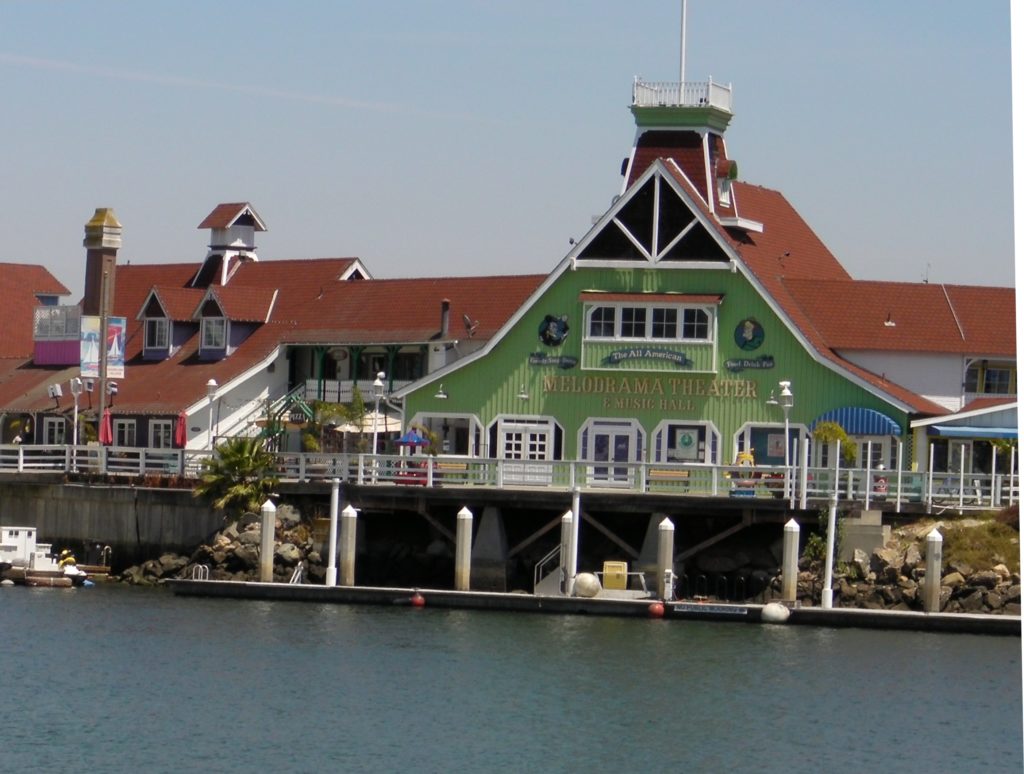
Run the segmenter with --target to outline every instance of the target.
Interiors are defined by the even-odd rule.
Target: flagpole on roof
[[[686,36],[686,14],[687,4],[686,0],[681,0],[681,20],[680,43],[680,63],[679,67],[680,75],[680,84],[682,85],[685,81],[685,58]]]

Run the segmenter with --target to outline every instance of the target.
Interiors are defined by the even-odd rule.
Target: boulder
[[[281,528],[286,529],[290,529],[301,523],[301,514],[296,508],[286,503],[283,503],[277,507],[276,513],[276,517],[280,524]]]
[[[887,568],[893,568],[898,572],[902,568],[903,562],[903,557],[898,549],[892,548],[878,548],[873,551],[870,558],[870,569],[877,575],[882,575]]]
[[[1005,606],[1006,602],[1006,599],[1004,595],[998,591],[985,591],[983,594],[983,601],[985,606],[992,610],[998,610]]]
[[[856,568],[856,577],[861,580],[866,579],[870,571],[870,557],[863,550],[856,548],[853,552],[853,558],[850,566]]]
[[[953,571],[944,576],[941,580],[941,585],[945,587],[950,587],[951,589],[958,588],[963,585],[964,585],[965,581],[964,575],[957,571]]]
[[[293,566],[303,559],[303,554],[293,543],[284,543],[276,547],[274,554],[274,562],[289,566]]]
[[[1011,572],[1005,564],[1001,563],[995,565],[992,569],[999,577],[1001,581],[1009,581],[1011,578]]]
[[[905,571],[915,569],[921,564],[923,557],[916,543],[912,543],[908,545],[904,554],[904,565]]]
[[[237,544],[249,546],[259,546],[261,542],[261,532],[260,528],[255,530],[248,530],[240,533],[237,540]]]
[[[979,586],[988,589],[994,589],[1000,580],[999,574],[992,570],[987,570],[974,573],[967,578],[967,583],[973,586]]]
[[[234,561],[232,563],[243,571],[256,569],[259,565],[259,553],[256,547],[247,545],[237,545],[231,555]],[[226,564],[227,556],[224,561],[217,563],[220,565]]]
[[[980,612],[984,605],[983,591],[980,589],[975,589],[972,593],[958,600],[961,609],[966,612]]]

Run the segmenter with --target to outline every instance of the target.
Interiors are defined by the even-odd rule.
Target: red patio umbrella
[[[99,430],[99,442],[103,445],[111,445],[113,441],[112,424],[111,414],[109,408],[104,410],[101,420]]]
[[[173,443],[176,448],[185,448],[187,441],[187,417],[186,413],[183,409],[178,415],[175,427]]]

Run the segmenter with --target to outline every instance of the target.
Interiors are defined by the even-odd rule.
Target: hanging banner
[[[107,328],[107,378],[114,379],[123,379],[125,374],[124,359],[126,324],[126,317],[109,317]]]
[[[100,328],[101,318],[97,316],[82,316],[80,328],[80,369],[82,378],[100,378],[100,343],[101,339]],[[107,362],[106,377],[114,379],[124,378],[124,351],[126,324],[126,318],[122,317],[108,317],[106,341],[107,351]]]

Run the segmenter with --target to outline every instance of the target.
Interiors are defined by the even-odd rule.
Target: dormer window
[[[145,320],[145,339],[144,346],[146,349],[159,350],[167,350],[169,347],[169,330],[170,326],[169,321],[165,318],[150,318]]]
[[[215,349],[222,350],[226,348],[227,342],[226,329],[227,331],[227,322],[225,318],[221,317],[203,317],[201,327],[201,349]]]

